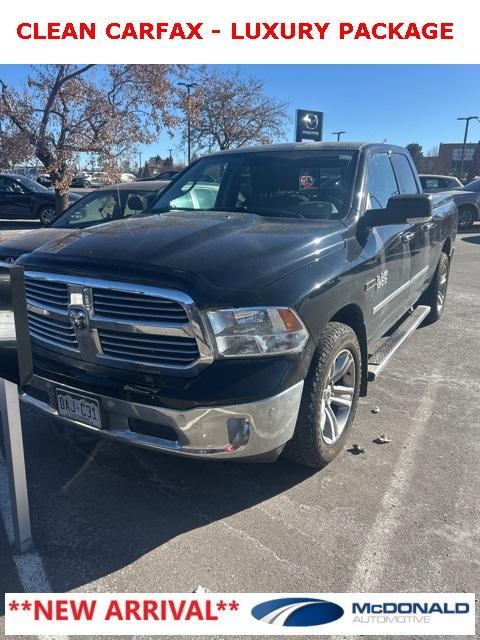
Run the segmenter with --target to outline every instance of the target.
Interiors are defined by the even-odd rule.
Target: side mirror
[[[431,194],[404,194],[391,197],[388,201],[386,209],[368,210],[365,215],[368,226],[376,226],[392,224],[420,224],[425,223],[431,220],[433,212],[432,198]]]
[[[142,211],[144,208],[143,202],[141,198],[137,195],[132,195],[128,200],[128,207],[130,210],[137,211]]]

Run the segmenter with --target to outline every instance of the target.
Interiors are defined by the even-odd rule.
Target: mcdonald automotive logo
[[[266,601],[257,605],[252,609],[251,613],[257,620],[275,625],[291,627],[300,627],[320,625],[329,623],[337,620],[343,616],[344,612],[343,608],[336,604],[325,600],[309,598],[282,598]]]

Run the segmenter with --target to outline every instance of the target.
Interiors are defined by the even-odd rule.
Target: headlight
[[[266,308],[250,308],[228,309],[206,312],[216,341],[218,355],[225,357],[265,356],[291,353],[301,351],[308,340],[309,334],[302,321],[294,310],[287,308],[264,307]]]

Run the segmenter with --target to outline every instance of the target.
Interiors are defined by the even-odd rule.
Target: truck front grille
[[[93,303],[95,313],[106,317],[135,322],[157,322],[161,323],[184,324],[189,322],[186,312],[182,305],[175,301],[134,292],[99,289],[93,288]]]
[[[25,283],[27,302],[40,307],[51,307],[66,310],[68,306],[69,302],[68,286],[65,282],[44,281],[40,281],[27,277]]]
[[[193,302],[186,294],[156,287],[72,276],[65,276],[29,271],[26,275],[26,291],[29,319],[29,327],[32,340],[57,351],[67,353],[74,359],[89,363],[120,368],[131,371],[132,363],[148,372],[177,369],[188,375],[188,370],[198,366],[204,366],[213,360],[212,350],[200,316]]]
[[[199,356],[197,344],[195,339],[170,336],[161,336],[123,333],[99,329],[99,335],[103,353],[110,356],[134,362],[146,362],[151,364],[171,366],[176,364],[189,365],[196,361]]]
[[[78,345],[74,329],[70,324],[67,319],[62,320],[53,318],[48,316],[44,316],[38,315],[29,310],[28,317],[29,332],[32,338],[58,345],[71,349],[77,349]]]

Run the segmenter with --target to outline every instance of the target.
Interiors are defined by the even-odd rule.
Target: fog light
[[[246,445],[249,439],[251,428],[250,420],[247,418],[229,418],[227,421],[227,426],[230,444],[237,448]]]

